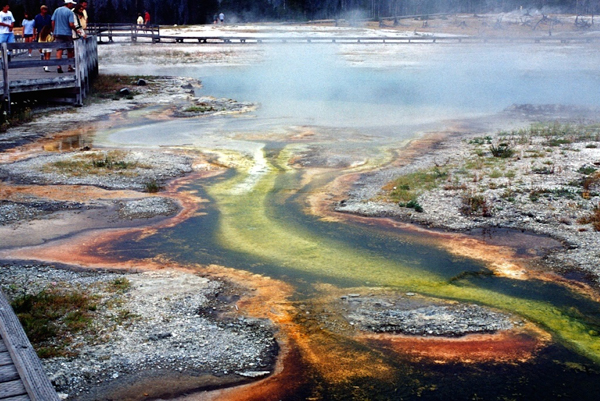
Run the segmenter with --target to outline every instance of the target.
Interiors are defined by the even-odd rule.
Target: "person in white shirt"
[[[13,31],[15,20],[12,13],[9,10],[10,7],[8,3],[3,3],[2,11],[0,11],[0,43],[15,43],[15,39]]]
[[[22,22],[24,42],[29,43],[33,42],[34,38],[34,28],[35,22],[28,12],[25,12],[23,21]],[[32,49],[29,49],[29,57],[32,57]]]

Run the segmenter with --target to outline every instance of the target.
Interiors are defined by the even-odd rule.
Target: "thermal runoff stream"
[[[281,386],[285,399],[415,399],[422,396],[438,399],[547,399],[565,396],[580,399],[595,399],[600,381],[600,303],[570,286],[544,279],[518,279],[494,271],[490,258],[462,252],[457,248],[465,235],[433,232],[380,219],[368,219],[336,213],[322,205],[335,198],[332,185],[342,177],[384,167],[402,154],[407,142],[427,131],[449,131],[459,121],[464,125],[500,111],[514,103],[554,103],[599,106],[597,73],[591,64],[576,67],[564,61],[581,49],[554,54],[551,49],[539,47],[517,59],[513,50],[480,53],[466,49],[424,50],[429,57],[407,52],[401,66],[343,66],[333,51],[301,46],[274,50],[263,64],[243,67],[170,69],[168,73],[197,76],[205,85],[199,94],[261,103],[257,111],[246,115],[151,121],[140,111],[132,112],[122,125],[116,124],[108,131],[95,133],[95,146],[140,147],[171,147],[209,154],[229,171],[217,177],[188,182],[178,190],[208,201],[199,214],[147,237],[127,236],[110,246],[115,253],[133,258],[160,257],[201,270],[204,265],[219,265],[244,270],[293,286],[291,298],[276,301],[289,306],[290,319],[280,325],[281,336],[287,343]],[[483,306],[510,315],[515,328],[504,336],[491,333],[449,338],[366,333],[351,325],[352,299],[366,296],[387,299],[418,299],[424,305],[445,303]],[[480,241],[482,255],[493,248]],[[144,73],[165,73],[159,67]],[[291,365],[301,373],[291,377]]]

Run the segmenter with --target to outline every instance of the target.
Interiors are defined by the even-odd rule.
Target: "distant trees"
[[[376,19],[386,17],[458,12],[465,13],[479,13],[508,11],[520,8],[527,9],[545,9],[548,13],[557,12],[569,12],[579,14],[594,14],[600,12],[600,0],[168,0],[88,0],[88,13],[92,22],[134,22],[138,14],[148,10],[151,15],[153,24],[200,24],[212,22],[214,14],[224,12],[228,21],[250,22],[280,20],[297,20],[347,18],[351,17]],[[19,23],[26,9],[35,16],[39,11],[40,4],[46,4],[52,10],[63,5],[65,0],[10,0],[11,10]]]

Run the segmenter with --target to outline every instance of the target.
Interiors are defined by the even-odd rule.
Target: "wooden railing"
[[[98,43],[103,43],[105,37],[109,42],[113,42],[115,38],[125,38],[134,42],[140,39],[150,39],[153,43],[160,42],[160,29],[158,25],[143,25],[124,23],[91,23],[86,28],[90,35],[95,35],[98,39]]]
[[[48,43],[1,43],[0,48],[0,64],[2,79],[1,94],[4,106],[10,112],[11,94],[44,90],[63,89],[67,97],[56,99],[79,105],[83,105],[83,100],[89,92],[91,79],[98,74],[98,63],[97,40],[93,35],[75,41],[72,45],[54,42]],[[42,66],[60,66],[66,64],[72,65],[75,69],[74,73],[66,74],[62,78],[50,77],[43,72]],[[49,60],[40,60],[38,50],[43,48],[53,50],[70,48],[74,50],[74,58],[65,58],[68,53],[65,49],[61,60],[53,57]],[[25,57],[30,49],[34,50],[35,58]]]

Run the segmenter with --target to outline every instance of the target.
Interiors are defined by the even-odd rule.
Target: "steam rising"
[[[599,57],[581,57],[582,48],[559,48],[555,46],[528,46],[485,47],[421,45],[375,45],[355,46],[350,58],[356,61],[352,67],[340,54],[338,46],[313,44],[271,46],[263,63],[233,71],[229,69],[201,77],[205,86],[203,94],[228,97],[261,103],[260,116],[267,118],[284,118],[291,124],[307,124],[339,126],[375,126],[420,124],[447,118],[463,117],[486,113],[496,113],[515,103],[552,104],[567,104],[591,106],[600,106],[600,95],[597,90],[600,77],[595,68]]]

